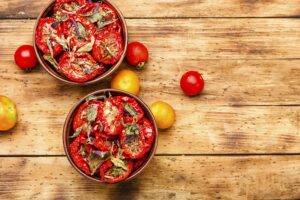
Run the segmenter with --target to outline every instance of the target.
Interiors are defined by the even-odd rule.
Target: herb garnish
[[[83,129],[83,125],[82,127],[77,128],[73,135],[71,136],[70,137],[70,138],[74,138],[78,136]]]
[[[94,174],[104,161],[106,161],[111,156],[110,152],[93,151],[91,151],[87,159],[91,172],[91,175],[95,175]]]

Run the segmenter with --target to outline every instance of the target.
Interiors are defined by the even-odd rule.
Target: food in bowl
[[[109,95],[108,97],[104,95],[97,96],[93,95],[89,96],[82,104],[80,104],[74,114],[72,125],[73,130],[70,134],[70,143],[68,147],[68,151],[73,162],[81,171],[87,175],[108,183],[114,183],[122,181],[126,179],[146,162],[152,149],[155,144],[156,131],[155,127],[148,118],[138,101],[127,95],[121,95],[113,96]]]
[[[57,71],[68,79],[74,82],[81,83],[87,82],[104,73],[121,59],[124,49],[123,30],[119,18],[114,9],[104,2],[95,2],[83,0],[56,0],[54,8],[50,15],[42,18],[38,21],[35,36],[35,42],[37,47],[43,54],[43,58]]]

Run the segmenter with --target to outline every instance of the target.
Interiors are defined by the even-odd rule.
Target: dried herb
[[[46,42],[50,52],[51,57],[54,58],[53,49],[52,47],[50,33],[49,35],[48,33]]]
[[[84,39],[87,37],[86,29],[81,23],[77,23],[78,27],[79,34],[79,38]]]
[[[127,171],[128,169],[125,164],[124,161],[119,158],[112,157],[111,160],[114,165],[119,168],[121,168]]]
[[[83,129],[83,127],[79,127],[79,129],[78,127],[72,136],[70,136],[70,138],[74,138],[78,136]]]
[[[105,161],[111,156],[110,152],[103,152],[95,151],[91,151],[87,159],[91,172],[91,175],[95,175],[94,174],[104,161]]]
[[[84,146],[82,145],[81,145],[79,150],[79,154],[83,157],[87,156],[86,155],[86,150]]]
[[[125,103],[124,106],[125,111],[126,111],[133,117],[137,115],[137,112],[133,109],[130,107],[128,103]]]
[[[87,113],[88,123],[90,124],[95,121],[95,120],[97,117],[98,110],[92,105],[89,105],[87,108]]]
[[[92,95],[86,98],[86,102],[88,102],[92,100],[106,100],[107,97],[104,95],[96,96]]]
[[[91,51],[95,42],[95,38],[93,35],[91,38],[91,41],[78,49],[77,51],[80,52],[87,52]]]
[[[43,58],[46,60],[58,70],[58,64],[56,60],[55,61],[55,57],[54,59],[50,54],[45,54],[44,53]]]
[[[101,20],[100,19],[97,23],[98,28],[101,29],[104,27],[117,21],[119,19],[115,19],[108,21],[104,22]]]

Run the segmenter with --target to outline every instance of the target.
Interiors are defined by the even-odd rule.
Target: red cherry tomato
[[[188,71],[190,72],[186,72],[182,77],[180,83],[180,85],[183,91],[186,95],[193,96],[200,94],[203,91],[205,83],[201,75],[201,74],[196,71]]]
[[[129,64],[138,68],[139,69],[143,68],[145,64],[148,60],[148,51],[146,47],[141,43],[137,42],[133,42],[129,44],[128,43],[128,48],[126,54],[126,59]]]
[[[15,63],[22,69],[30,69],[36,66],[38,62],[34,49],[34,47],[30,45],[21,45],[16,51],[14,55]]]

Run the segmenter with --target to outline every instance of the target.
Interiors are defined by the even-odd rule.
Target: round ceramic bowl
[[[70,80],[66,77],[57,72],[52,66],[47,63],[43,57],[43,54],[38,48],[35,41],[35,35],[37,27],[37,25],[40,19],[45,17],[50,16],[53,14],[53,10],[56,0],[52,0],[45,8],[40,14],[37,19],[34,29],[33,38],[35,52],[40,64],[41,64],[44,69],[52,76],[57,79],[64,82],[65,83],[73,85],[87,85],[92,84],[103,81],[118,69],[124,59],[126,53],[128,42],[128,34],[126,22],[124,17],[120,10],[109,0],[102,0],[102,2],[107,4],[108,5],[113,9],[114,9],[117,14],[122,27],[123,32],[124,50],[121,57],[118,62],[110,67],[106,72],[101,75],[100,75],[89,81],[82,83],[78,83]]]
[[[142,164],[139,168],[132,172],[128,178],[118,183],[124,182],[130,180],[134,178],[144,170],[147,166],[152,158],[154,157],[156,150],[158,142],[158,129],[156,124],[155,119],[150,110],[148,106],[139,98],[129,93],[122,91],[114,89],[102,89],[104,90],[99,90],[89,94],[84,97],[75,104],[69,113],[67,117],[64,125],[63,134],[63,141],[64,149],[68,159],[71,164],[80,174],[89,179],[96,182],[101,183],[105,183],[100,180],[100,178],[94,177],[86,174],[78,168],[71,158],[69,151],[70,137],[73,133],[72,123],[76,113],[76,111],[80,105],[84,102],[85,102],[85,99],[91,95],[96,95],[94,96],[103,95],[108,95],[109,93],[113,96],[125,95],[134,98],[139,104],[143,110],[145,115],[153,125],[154,129],[155,138],[154,139],[152,147],[149,153],[148,153],[146,161]]]

